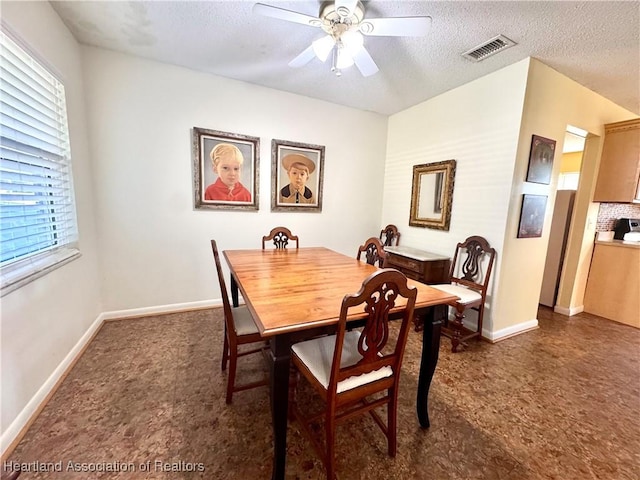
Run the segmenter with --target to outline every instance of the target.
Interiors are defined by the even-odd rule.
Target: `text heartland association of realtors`
[[[32,472],[134,472],[138,471],[145,472],[205,472],[205,467],[203,463],[189,462],[182,461],[176,462],[167,462],[157,459],[152,462],[151,460],[139,463],[114,461],[110,462],[79,462],[69,461],[43,462],[37,461],[29,462],[7,461],[3,462],[3,470],[7,472],[11,471]]]

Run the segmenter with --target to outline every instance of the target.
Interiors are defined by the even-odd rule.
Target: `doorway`
[[[556,305],[558,291],[567,245],[567,241],[572,218],[575,195],[579,184],[582,159],[587,132],[568,125],[565,135],[561,160],[561,164],[551,226],[539,303],[552,308]]]

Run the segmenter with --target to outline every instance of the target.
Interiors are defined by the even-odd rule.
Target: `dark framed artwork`
[[[193,181],[194,203],[196,209],[259,210],[259,138],[245,135],[193,127],[192,136],[193,164]]]
[[[547,199],[547,195],[538,195],[524,194],[523,198],[517,238],[530,238],[541,237],[542,233],[545,215]]]
[[[556,141],[536,135],[532,135],[532,139],[530,151],[528,168],[526,180],[528,182],[544,184],[550,184],[554,158]]]
[[[304,211],[321,212],[322,207],[324,157],[325,146],[273,139],[272,144],[272,174],[271,211]]]

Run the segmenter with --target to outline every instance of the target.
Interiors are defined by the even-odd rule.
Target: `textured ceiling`
[[[429,15],[433,18],[431,30],[426,37],[365,37],[365,45],[381,71],[365,79],[354,66],[338,78],[330,72],[330,66],[315,59],[302,68],[292,69],[286,64],[324,33],[317,28],[253,14],[251,1],[143,1],[127,2],[73,1],[51,2],[79,42],[260,85],[383,114],[392,114],[530,56],[538,59],[552,68],[636,114],[640,114],[640,1],[535,2],[395,1],[372,0],[365,3],[365,18]],[[460,57],[462,53],[498,35],[503,34],[518,44],[478,63]],[[264,3],[314,16],[318,15],[320,3],[311,1],[278,1],[260,0]]]

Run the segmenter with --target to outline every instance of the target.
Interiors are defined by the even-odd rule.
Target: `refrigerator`
[[[549,239],[539,303],[552,308],[555,306],[567,241],[575,196],[575,190],[558,190],[556,193],[556,198],[554,206]]]

